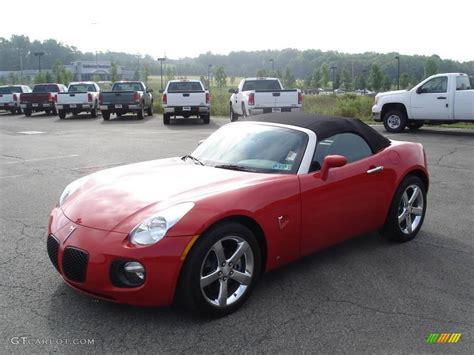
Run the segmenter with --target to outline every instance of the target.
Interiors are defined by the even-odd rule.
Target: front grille
[[[54,267],[56,268],[58,272],[60,272],[58,262],[58,258],[59,242],[53,235],[49,235],[47,239],[47,249],[48,255]]]
[[[62,262],[62,268],[65,276],[69,279],[73,281],[80,282],[84,282],[86,277],[89,255],[84,251],[71,247],[67,247],[64,252]]]

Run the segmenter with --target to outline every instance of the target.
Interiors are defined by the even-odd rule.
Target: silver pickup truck
[[[135,81],[122,81],[113,83],[112,91],[104,91],[99,94],[99,106],[101,110],[103,119],[109,121],[111,114],[116,114],[118,117],[129,113],[136,113],[138,119],[143,119],[146,112],[149,116],[153,116],[153,102],[152,89],[148,89],[143,82]]]

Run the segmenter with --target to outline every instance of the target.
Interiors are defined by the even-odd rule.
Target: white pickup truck
[[[170,118],[172,117],[180,116],[186,118],[193,116],[201,118],[204,124],[209,124],[210,120],[210,97],[209,92],[204,87],[201,81],[197,80],[170,80],[165,88],[162,92],[162,96],[161,100],[163,111],[163,123],[167,126],[170,122]]]
[[[298,89],[283,89],[282,85],[279,79],[275,78],[246,78],[241,81],[237,89],[229,89],[229,92],[232,93],[229,103],[230,109],[229,109],[231,121],[236,121],[239,116],[247,116],[275,112],[288,112],[301,111],[302,105],[302,92]]]
[[[466,121],[474,123],[474,91],[471,86],[469,78],[466,74],[456,73],[447,73],[434,75],[426,79],[408,91],[404,90],[381,93],[376,95],[372,113],[375,121],[382,121],[386,130],[395,133],[402,132],[405,128],[416,129],[421,127],[425,122],[442,124]]]
[[[100,87],[94,82],[71,82],[67,92],[58,93],[56,106],[58,113],[60,119],[65,119],[67,114],[70,113],[76,115],[81,112],[89,112],[92,118],[96,118],[98,109],[98,96],[100,92]]]
[[[9,85],[7,86],[0,86],[0,110],[10,111],[12,114],[16,113],[21,114],[22,110],[20,104],[20,93],[31,93],[32,89],[28,86],[22,85]]]

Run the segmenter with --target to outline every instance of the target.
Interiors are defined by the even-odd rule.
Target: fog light
[[[132,261],[134,262],[128,262],[124,264],[124,269],[126,273],[127,274],[131,274],[128,276],[135,276],[139,278],[140,280],[144,280],[145,274],[145,270],[143,266],[143,265],[138,262]]]

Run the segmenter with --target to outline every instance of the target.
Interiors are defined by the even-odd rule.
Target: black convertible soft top
[[[290,125],[304,128],[315,131],[318,141],[320,141],[339,133],[354,133],[364,138],[374,153],[390,145],[390,140],[385,137],[369,126],[357,119],[323,115],[300,112],[295,112],[291,113],[271,113],[247,117],[241,121],[254,121]]]

